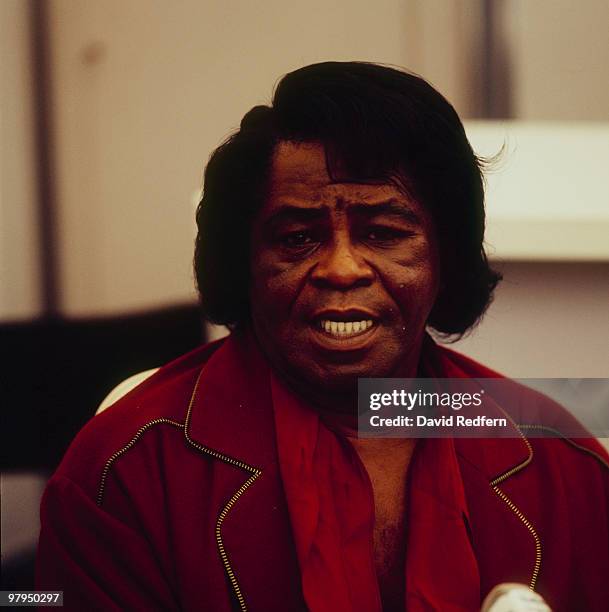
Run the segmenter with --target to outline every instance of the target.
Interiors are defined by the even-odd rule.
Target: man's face
[[[273,159],[268,196],[256,218],[252,230],[250,298],[253,324],[258,341],[275,368],[302,387],[311,388],[315,393],[352,391],[357,377],[414,376],[426,321],[437,294],[438,276],[437,252],[430,215],[419,203],[409,198],[393,184],[368,184],[332,181],[328,175],[324,148],[320,144],[280,142],[276,148]]]

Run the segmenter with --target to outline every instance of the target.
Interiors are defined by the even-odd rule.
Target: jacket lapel
[[[278,466],[268,367],[251,335],[234,332],[205,365],[198,379],[188,412],[185,432],[187,439],[195,448],[217,460],[215,486],[224,490],[224,506],[218,508],[215,532],[219,553],[240,610],[267,610],[277,609],[304,610],[300,584],[300,576],[286,503]]]
[[[500,406],[487,397],[484,413],[491,417],[508,417],[509,432],[505,438],[476,439],[460,438],[455,439],[455,448],[461,472],[469,513],[469,528],[480,571],[481,597],[485,596],[499,582],[518,582],[527,584],[534,590],[541,564],[541,541],[534,526],[526,516],[526,509],[521,501],[511,499],[509,489],[513,479],[521,479],[526,476],[526,469],[534,459],[531,445],[511,419],[508,406]],[[428,375],[445,378],[503,378],[501,375],[457,353],[437,345],[427,336],[424,346],[422,363]],[[522,396],[522,389],[514,382],[514,397]]]
[[[541,562],[541,542],[534,526],[527,517],[526,509],[520,500],[512,498],[509,489],[510,479],[522,479],[527,474],[516,476],[521,470],[525,470],[531,457],[526,444],[518,439],[469,440],[464,439],[455,441],[468,506],[472,543],[479,564],[482,598],[499,582],[520,582],[534,589]],[[499,483],[494,475],[501,474],[505,477]]]

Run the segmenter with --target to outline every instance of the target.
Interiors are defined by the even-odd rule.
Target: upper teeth
[[[321,329],[329,333],[341,336],[362,332],[373,326],[373,320],[349,321],[320,320]]]

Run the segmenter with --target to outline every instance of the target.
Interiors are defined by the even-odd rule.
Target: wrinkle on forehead
[[[318,143],[297,143],[286,141],[281,141],[277,145],[273,154],[271,173],[271,181],[273,186],[280,182],[287,182],[295,185],[317,183],[325,185],[331,182],[326,165],[324,147]]]
[[[412,198],[399,186],[400,181],[375,180],[331,177],[328,171],[325,148],[321,143],[309,142],[300,143],[288,141],[282,141],[277,144],[273,156],[269,188],[269,194],[274,199],[292,198],[301,199],[315,204],[332,202],[339,210],[352,203],[371,203],[392,197],[412,202]]]

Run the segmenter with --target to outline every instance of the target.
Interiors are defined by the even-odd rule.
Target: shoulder
[[[183,440],[183,431],[189,404],[198,378],[210,358],[223,341],[221,340],[200,347],[164,366],[101,413],[93,417],[78,434],[70,446],[54,476],[58,478],[66,478],[92,494],[98,487],[100,475],[108,465],[142,438],[154,435],[174,436],[178,434]]]
[[[533,459],[530,466],[544,476],[554,473],[557,479],[564,481],[577,482],[581,485],[586,478],[591,478],[600,482],[604,481],[609,488],[609,457],[606,451],[595,438],[574,438],[557,436],[549,438],[531,437],[526,438],[531,446]]]
[[[438,354],[443,363],[443,370],[449,377],[488,378],[501,380],[502,388],[502,398],[509,398],[508,402],[502,402],[504,409],[514,420],[523,438],[530,448],[531,456],[530,466],[542,472],[550,470],[562,470],[562,477],[571,477],[578,469],[591,470],[609,479],[609,456],[603,446],[564,408],[546,395],[517,381],[509,379],[502,374],[456,351],[440,345],[436,345]],[[488,454],[500,453],[505,442],[498,439],[480,439],[478,444],[489,447]],[[538,427],[537,421],[533,419],[532,426],[525,417],[534,417],[543,412],[543,423],[547,427]]]

